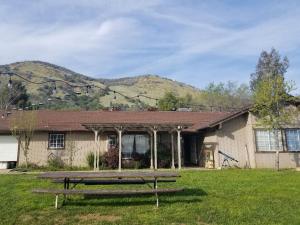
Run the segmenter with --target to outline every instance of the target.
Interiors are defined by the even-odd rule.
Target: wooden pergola
[[[81,125],[89,130],[94,132],[95,138],[95,143],[97,147],[95,150],[94,170],[99,170],[99,166],[100,146],[100,137],[102,132],[109,131],[114,131],[118,133],[119,157],[118,170],[121,171],[122,167],[122,136],[125,131],[129,132],[131,131],[135,132],[137,131],[141,131],[149,133],[150,137],[150,168],[156,170],[157,170],[158,166],[157,159],[157,132],[166,132],[170,133],[171,137],[171,153],[172,157],[171,164],[171,168],[175,170],[175,158],[174,133],[177,132],[177,145],[178,169],[181,169],[181,131],[193,125],[192,124],[184,123],[165,123],[161,124],[145,123],[85,123]]]

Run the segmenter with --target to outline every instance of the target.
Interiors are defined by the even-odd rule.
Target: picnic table
[[[174,193],[184,190],[181,188],[158,188],[158,182],[176,182],[176,178],[180,176],[177,172],[163,171],[128,171],[124,172],[51,172],[43,173],[38,176],[39,179],[49,179],[56,183],[63,183],[63,189],[34,189],[32,193],[43,194],[55,194],[55,208],[58,208],[58,198],[61,193],[64,197],[64,203],[67,195],[90,195],[106,197],[107,196],[128,196],[145,195],[154,194],[156,198],[156,206],[158,207],[159,203],[158,198],[158,194]],[[91,185],[116,185],[123,184],[121,185],[132,184],[147,184],[150,189],[102,189],[74,189],[78,184]],[[153,182],[153,186],[149,185]],[[74,185],[70,188],[70,184]]]

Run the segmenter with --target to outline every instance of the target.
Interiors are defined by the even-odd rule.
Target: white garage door
[[[11,161],[17,161],[18,142],[17,141],[15,137],[11,136],[6,136],[0,135],[0,162]]]

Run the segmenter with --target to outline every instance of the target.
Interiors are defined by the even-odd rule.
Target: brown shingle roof
[[[37,111],[38,119],[38,125],[37,130],[44,131],[67,131],[71,130],[76,131],[86,131],[86,128],[81,125],[85,123],[106,123],[117,124],[119,123],[124,124],[128,123],[141,124],[156,124],[179,123],[187,123],[193,125],[186,130],[189,131],[196,131],[208,127],[212,124],[232,116],[234,113],[222,112],[175,112],[149,111],[141,112],[119,111],[109,112],[111,111],[61,111],[41,110]],[[9,119],[0,119],[0,132],[9,131]],[[10,118],[14,115],[11,115],[7,118]]]

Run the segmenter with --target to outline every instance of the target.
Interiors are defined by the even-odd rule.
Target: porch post
[[[153,129],[154,139],[154,169],[157,170],[157,129],[155,128]]]
[[[94,171],[96,171],[97,167],[97,153],[98,143],[97,145],[98,137],[98,131],[97,130],[93,130],[95,137],[95,144],[94,159]]]
[[[118,129],[119,143],[119,161],[118,170],[121,171],[122,161],[122,129]]]
[[[175,165],[174,154],[174,139],[173,132],[169,133],[171,134],[171,153],[172,157],[171,168],[174,169],[175,169]]]
[[[153,169],[153,135],[154,134],[150,133],[150,169]]]
[[[100,154],[101,148],[100,150],[101,146],[101,131],[98,131],[97,146],[98,155],[97,156],[97,169],[99,172],[100,160]]]
[[[177,142],[178,158],[178,168],[180,171],[181,167],[181,128],[182,127],[178,126],[177,131]]]

